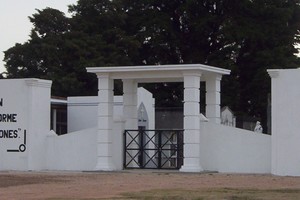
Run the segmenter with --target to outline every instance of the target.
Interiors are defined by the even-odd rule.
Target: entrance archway
[[[112,110],[113,92],[113,79],[121,79],[123,82],[123,115],[125,119],[124,130],[133,130],[138,131],[137,96],[137,87],[138,83],[173,82],[183,82],[184,84],[184,148],[184,158],[183,165],[180,170],[186,172],[199,172],[203,170],[201,166],[200,157],[200,111],[199,107],[200,99],[200,81],[206,81],[206,117],[213,122],[220,123],[220,83],[222,75],[226,75],[231,74],[229,70],[198,64],[181,64],[177,65],[134,66],[112,67],[97,67],[87,68],[87,71],[97,74],[99,86],[98,133],[98,150],[96,170],[114,170],[112,154],[113,149],[112,142],[112,124],[113,114]]]

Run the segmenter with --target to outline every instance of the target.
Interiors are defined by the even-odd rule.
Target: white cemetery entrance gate
[[[149,119],[147,110],[144,104],[142,102],[138,110],[138,130],[125,130],[123,139],[124,143],[123,145],[124,149],[123,162],[123,168],[128,169],[132,168],[153,169],[178,169],[182,166],[183,162],[183,130],[149,130]]]
[[[183,130],[146,130],[140,127],[139,130],[124,130],[124,168],[130,169],[131,168],[154,169],[180,169],[183,164]]]
[[[113,87],[113,81],[120,78],[123,82],[123,115],[125,123],[124,126],[126,138],[129,143],[126,142],[124,155],[125,163],[125,167],[139,167],[144,168],[148,167],[163,168],[172,164],[172,154],[177,153],[177,164],[174,166],[184,172],[199,172],[203,170],[200,159],[200,85],[200,81],[206,81],[206,117],[216,123],[220,123],[220,82],[223,75],[230,74],[229,70],[198,64],[180,64],[178,65],[135,66],[111,67],[95,67],[87,68],[87,71],[96,74],[98,78],[98,96],[99,100],[98,109],[97,154],[97,165],[94,170],[114,170],[113,147],[112,135],[113,135]],[[168,135],[163,131],[145,131],[138,130],[137,93],[137,89],[138,83],[154,83],[157,82],[184,82],[184,126],[183,135],[176,138],[177,142],[172,144],[171,142],[172,135],[170,131]],[[179,138],[183,138],[184,144],[182,153],[182,147],[177,143]],[[183,158],[183,163],[179,158]],[[173,144],[174,149],[170,148]],[[183,153],[184,156],[178,155]]]

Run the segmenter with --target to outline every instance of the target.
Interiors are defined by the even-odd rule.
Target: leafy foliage
[[[60,11],[49,8],[39,10],[29,18],[34,26],[30,36],[30,40],[22,44],[17,44],[5,52],[5,58],[7,73],[7,77],[35,77],[53,79],[53,94],[62,96],[95,94],[97,90],[96,77],[86,73],[85,67],[100,66],[191,63],[201,63],[226,68],[232,71],[231,75],[223,78],[222,85],[222,104],[230,106],[238,114],[262,118],[265,125],[266,121],[267,96],[270,91],[270,79],[265,70],[269,68],[295,68],[299,63],[299,59],[294,55],[298,52],[294,45],[299,43],[300,13],[300,0],[174,0],[170,1],[162,0],[78,0],[77,4],[69,6],[72,17],[68,18]],[[177,106],[182,104],[182,85],[177,83],[171,84],[164,83],[147,86],[158,100],[158,106]]]

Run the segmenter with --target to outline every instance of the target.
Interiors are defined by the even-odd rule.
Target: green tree
[[[35,77],[49,79],[53,80],[52,94],[60,96],[81,95],[87,95],[96,94],[97,90],[97,80],[95,75],[87,73],[85,67],[92,66],[118,65],[131,63],[129,55],[134,54],[135,47],[138,43],[125,35],[121,28],[118,28],[120,19],[110,22],[106,20],[106,11],[100,12],[91,4],[88,13],[92,15],[87,19],[80,9],[84,9],[79,5],[71,7],[70,10],[77,13],[71,18],[65,17],[64,13],[54,9],[48,8],[40,10],[29,19],[34,25],[29,41],[23,44],[17,44],[5,52],[5,59],[8,78],[17,77]],[[94,31],[90,27],[102,27],[106,25],[99,26],[99,21],[107,22],[106,29]],[[85,3],[84,10],[87,9],[89,5]],[[90,20],[90,19],[99,18],[95,21]],[[111,15],[116,16],[117,12]]]
[[[232,71],[230,76],[224,76],[222,83],[222,105],[228,105],[238,114],[262,118],[264,125],[266,121],[267,97],[270,90],[270,79],[265,69],[270,68],[292,68],[299,65],[299,60],[294,54],[298,52],[294,44],[299,43],[300,11],[300,0],[175,0],[171,1],[159,0],[80,0],[75,4],[70,6],[71,18],[67,18],[62,12],[49,8],[38,10],[30,19],[34,26],[31,35],[30,40],[23,44],[17,44],[5,52],[5,60],[8,77],[36,77],[53,79],[53,94],[63,96],[85,94],[95,94],[97,85],[95,76],[86,73],[85,67],[124,65],[195,63],[201,63],[226,68]],[[160,105],[166,105],[177,106],[182,104],[182,84],[175,84],[164,83],[159,85],[155,84],[147,87],[154,93]]]
[[[90,85],[84,80],[89,79],[96,79],[90,75],[86,73],[84,67],[80,65],[79,55],[81,51],[80,47],[77,47],[75,43],[69,40],[71,32],[70,33],[71,24],[69,18],[65,17],[64,13],[54,9],[48,8],[42,10],[37,10],[36,14],[29,18],[34,25],[29,41],[23,44],[17,44],[6,51],[4,61],[6,62],[7,76],[9,78],[22,77],[33,77],[53,80],[52,94],[61,96],[76,95],[90,93],[91,90],[95,90],[95,86],[90,88],[86,87]]]
[[[299,66],[299,60],[294,54],[298,52],[295,46],[299,41],[298,35],[300,26],[299,9],[299,1],[280,1],[276,0],[270,1],[247,1],[246,0],[236,2],[235,6],[230,10],[232,21],[235,25],[235,29],[231,29],[230,34],[234,35],[234,40],[236,41],[235,60],[236,67],[232,70],[232,75],[224,88],[226,93],[230,88],[230,84],[236,81],[239,85],[230,92],[237,94],[233,102],[229,97],[229,93],[227,93],[227,97],[224,103],[230,105],[236,111],[241,114],[261,118],[263,122],[264,127],[266,127],[266,111],[268,99],[268,93],[270,93],[270,79],[266,70],[274,68],[294,68]]]
[[[184,1],[180,0],[170,1],[158,1],[144,0],[142,1],[126,1],[126,8],[130,24],[127,29],[130,34],[135,35],[141,42],[142,46],[140,49],[140,63],[149,64],[165,64],[188,63],[199,63],[210,64],[230,68],[229,65],[233,63],[229,58],[233,47],[232,46],[233,41],[229,39],[225,39],[226,30],[230,28],[224,25],[227,18],[223,10],[221,1]],[[182,105],[182,84],[167,84],[156,84],[151,87],[146,87],[154,93],[159,93],[155,96],[158,100],[158,106],[163,106],[167,105],[175,106]]]

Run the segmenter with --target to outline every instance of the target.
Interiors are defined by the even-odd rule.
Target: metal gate
[[[179,169],[183,164],[183,130],[146,130],[141,129],[137,130],[124,130],[124,148],[124,168],[130,169],[130,168],[134,169],[138,168],[143,169]]]

